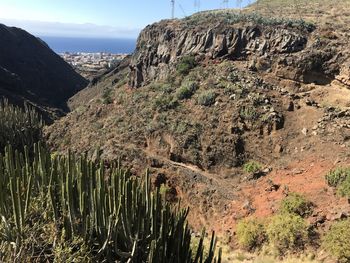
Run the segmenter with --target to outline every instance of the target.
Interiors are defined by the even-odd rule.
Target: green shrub
[[[208,91],[205,91],[200,94],[199,95],[197,99],[197,103],[200,105],[205,106],[210,106],[215,103],[215,98],[216,100],[217,95],[214,91],[210,90],[206,90]]]
[[[177,72],[181,75],[187,75],[190,71],[192,69],[196,67],[197,65],[197,63],[194,56],[190,55],[189,55],[181,58],[177,66]]]
[[[194,93],[198,88],[198,83],[193,81],[187,81],[177,90],[176,95],[179,100],[182,100],[191,98]]]
[[[266,237],[264,226],[258,219],[244,219],[238,222],[236,232],[238,240],[239,245],[246,249],[250,250],[261,246],[264,241]]]
[[[350,198],[350,167],[340,167],[330,171],[326,176],[326,180],[329,186],[336,187],[337,189],[338,194],[339,194],[344,197]]]
[[[282,213],[286,213],[295,214],[303,217],[304,216],[310,215],[312,212],[312,203],[309,201],[303,196],[297,193],[290,193],[287,197],[282,200],[280,207],[280,212]]]
[[[258,112],[257,112],[255,107],[251,106],[243,106],[240,110],[240,117],[245,120],[254,120],[258,118]]]
[[[255,173],[261,170],[262,169],[262,165],[259,163],[255,161],[250,161],[248,162],[243,165],[243,168],[244,172],[249,173]]]
[[[178,105],[178,101],[171,95],[165,94],[163,94],[155,98],[153,105],[153,108],[160,111],[165,111],[176,108]]]
[[[156,82],[149,85],[150,90],[157,92],[162,92],[166,94],[169,94],[173,92],[174,90],[174,89],[173,85],[167,82],[166,83],[162,82]]]
[[[345,219],[347,220],[340,221],[333,224],[330,229],[323,238],[322,243],[322,247],[327,251],[334,256],[341,262],[350,262],[350,219]]]
[[[308,240],[308,226],[303,218],[297,215],[293,214],[280,214],[273,217],[268,225],[266,230],[269,242],[281,252],[285,251],[287,249],[295,249],[303,247]]]
[[[350,177],[350,167],[344,168],[345,167],[340,167],[330,171],[326,176],[326,180],[329,186],[335,187],[342,183],[348,177]]]
[[[105,89],[102,95],[102,103],[105,104],[109,104],[113,103],[112,94],[112,89],[108,88],[106,89]]]
[[[234,82],[240,81],[239,80],[239,74],[238,76],[237,72],[233,71],[232,73],[231,71],[227,78],[229,81],[233,83]]]
[[[350,176],[348,176],[338,187],[338,194],[339,194],[344,197],[350,198]]]

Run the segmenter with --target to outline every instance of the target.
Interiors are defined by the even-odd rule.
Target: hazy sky
[[[23,28],[36,35],[59,36],[110,37],[120,37],[135,38],[140,30],[148,24],[165,18],[169,18],[171,14],[171,9],[170,0],[61,0],[0,0],[0,22],[10,26],[15,26]],[[195,12],[194,0],[176,0],[175,8],[175,15],[180,18]],[[200,10],[223,8],[222,0],[201,0]],[[243,6],[254,0],[230,0],[229,7],[237,7],[237,3],[241,2]]]

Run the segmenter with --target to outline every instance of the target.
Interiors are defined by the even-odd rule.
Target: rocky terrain
[[[286,5],[283,19],[264,16],[271,4],[274,8],[283,8],[278,5],[281,1],[258,1],[259,7],[253,5],[239,12],[235,10],[225,10],[199,13],[182,20],[166,20],[146,27],[140,34],[135,52],[118,65],[116,69],[97,78],[86,88],[70,99],[69,103],[73,111],[45,130],[51,148],[63,153],[70,148],[77,152],[91,152],[98,148],[102,156],[108,159],[121,158],[122,164],[138,175],[149,167],[156,188],[165,184],[168,201],[181,200],[182,205],[191,207],[189,218],[194,229],[200,230],[203,226],[217,231],[228,246],[237,246],[234,240],[237,221],[247,217],[263,218],[275,214],[282,199],[290,192],[297,192],[306,196],[314,205],[313,213],[306,219],[321,232],[337,219],[350,216],[350,208],[347,199],[336,194],[335,190],[327,185],[324,177],[331,169],[349,165],[350,131],[350,104],[348,31],[343,30],[344,23],[339,22],[338,31],[328,20],[336,4],[331,0],[326,8],[314,5],[311,13],[304,8],[306,22],[296,17],[297,10]],[[343,8],[343,15],[337,18],[341,21],[348,19],[348,0],[337,9]],[[257,163],[259,167],[255,172],[245,168],[250,163]],[[327,11],[322,21],[312,19],[323,10]],[[262,14],[251,12],[258,8]],[[228,263],[233,259],[227,256]]]
[[[13,103],[20,105],[25,101],[35,106],[48,117],[60,116],[68,110],[66,103],[68,99],[87,85],[87,81],[73,70],[67,63],[56,54],[41,40],[31,35],[22,29],[9,27],[0,24],[0,45],[1,49],[0,58],[0,97],[5,97]]]

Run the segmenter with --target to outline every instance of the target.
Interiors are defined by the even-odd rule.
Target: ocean
[[[136,39],[112,39],[90,38],[79,38],[59,37],[43,36],[39,36],[42,40],[46,42],[50,47],[53,50],[57,53],[70,52],[70,53],[83,52],[91,53],[104,52],[116,54],[119,53],[132,53],[136,46]]]

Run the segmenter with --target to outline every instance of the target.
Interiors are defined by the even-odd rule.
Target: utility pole
[[[242,9],[242,0],[236,0],[237,6],[239,9]]]
[[[201,5],[200,0],[194,0],[194,3],[195,11],[198,12],[200,11],[200,3]]]
[[[171,16],[173,20],[175,17],[175,0],[171,0],[172,9],[172,13],[170,14],[173,16]]]
[[[223,6],[226,10],[228,8],[229,0],[223,0]]]

